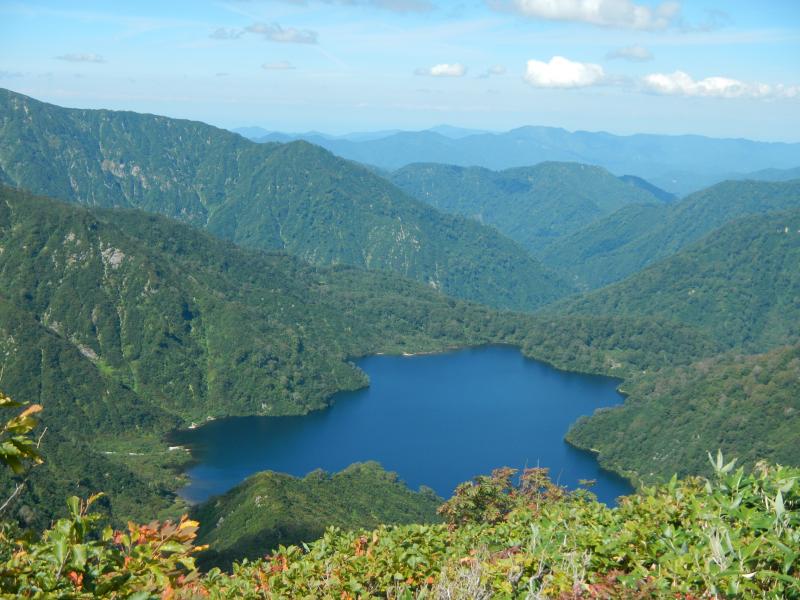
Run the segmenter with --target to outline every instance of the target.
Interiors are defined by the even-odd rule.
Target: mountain
[[[156,474],[143,463],[151,457],[139,457],[150,433],[178,425],[179,420],[122,383],[106,376],[77,346],[40,323],[36,316],[16,306],[5,295],[5,284],[0,299],[0,368],[3,390],[17,400],[38,403],[45,407],[44,423],[48,430],[39,432],[45,463],[32,471],[22,498],[3,515],[6,520],[15,520],[32,529],[44,528],[61,509],[67,494],[91,495],[101,489],[108,494],[102,503],[103,511],[119,518],[151,519],[174,503],[174,475],[169,469],[178,465],[163,447],[160,458],[163,465]],[[0,475],[0,491],[4,499],[9,498],[15,484],[4,470]],[[173,482],[167,485],[164,473],[168,473]]]
[[[739,217],[762,214],[800,207],[800,180],[784,182],[731,181],[721,183],[691,195],[679,202],[667,205],[630,205],[593,223],[573,234],[553,242],[540,256],[545,264],[562,273],[571,273],[581,285],[594,288],[617,281],[638,271],[657,260],[671,255],[719,227]]]
[[[726,347],[758,352],[800,340],[800,208],[789,211],[746,217],[723,226],[675,255],[656,263],[620,282],[566,302],[552,310],[578,314],[658,316],[702,329]]]
[[[233,128],[231,131],[249,139],[258,139],[271,134],[272,132],[263,128],[259,126],[242,126],[244,127]]]
[[[617,178],[603,168],[583,164],[546,162],[530,167],[493,171],[484,168],[434,164],[412,164],[393,172],[389,177],[390,181],[410,195],[442,211],[469,217],[492,226],[536,255],[558,238],[575,232],[587,225],[629,204],[657,204],[662,201],[648,190]]]
[[[126,112],[63,109],[3,89],[0,95],[0,181],[38,193],[91,206],[138,208],[176,218],[242,245],[261,249],[286,251],[318,265],[345,264],[376,270],[392,270],[460,297],[504,308],[532,310],[569,292],[571,288],[529,256],[521,247],[489,228],[466,219],[444,215],[411,198],[370,171],[305,142],[285,144],[256,144],[232,133],[200,123]]]
[[[461,139],[469,136],[488,133],[487,131],[483,130],[465,128],[442,124],[443,125],[438,125],[425,130],[434,133],[453,139]],[[395,131],[390,133],[394,134],[399,132]],[[383,137],[389,137],[387,135]]]
[[[298,544],[319,539],[328,527],[347,529],[372,529],[382,524],[435,523],[441,521],[435,511],[442,501],[430,488],[413,493],[392,473],[384,471],[376,462],[353,464],[342,471],[331,475],[319,470],[300,478],[273,472],[262,472],[252,476],[228,492],[195,508],[191,515],[201,523],[197,542],[210,545],[212,549],[202,555],[202,563],[228,567],[232,562],[243,558],[256,559],[266,556],[280,544]]]
[[[602,466],[642,482],[662,481],[676,472],[679,476],[710,473],[705,452],[719,450],[751,467],[759,460],[800,465],[797,434],[800,429],[800,296],[800,208],[789,211],[744,217],[724,226],[671,257],[658,262],[620,282],[554,307],[557,314],[639,316],[645,318],[671,319],[673,323],[708,334],[730,352],[684,365],[641,370],[640,374],[631,374],[621,387],[627,396],[624,405],[583,418],[567,433],[567,440],[577,446],[597,452]]]
[[[280,182],[233,198],[217,209],[207,225],[209,230],[219,236],[249,247],[280,248],[314,264],[344,263],[370,269],[391,270],[426,283],[449,294],[502,308],[530,310],[566,294],[571,289],[559,278],[545,269],[519,246],[490,228],[460,217],[442,214],[410,198],[366,169],[346,163],[327,152],[303,142],[297,142],[277,148],[263,165],[271,181]]]
[[[680,476],[712,473],[705,453],[721,449],[726,456],[738,458],[740,464],[751,466],[763,459],[785,464],[800,465],[800,445],[797,440],[800,429],[800,346],[795,345],[752,356],[730,354],[701,361],[685,367],[666,369],[625,382],[625,391],[628,397],[622,407],[595,413],[591,418],[579,420],[566,437],[572,444],[598,452],[601,464],[618,472],[634,474],[637,479],[651,482],[664,479],[676,473]]]
[[[795,168],[781,169],[769,168],[732,177],[732,179],[743,179],[765,181],[787,181],[796,179],[800,179],[800,167],[793,167]]]
[[[800,144],[759,142],[742,139],[722,139],[691,135],[676,136],[645,134],[622,136],[602,132],[568,131],[558,128],[528,126],[501,133],[480,133],[454,139],[434,131],[402,132],[372,140],[320,139],[289,136],[293,139],[307,139],[319,144],[342,157],[377,166],[391,171],[415,163],[441,163],[462,166],[479,166],[496,170],[534,165],[546,161],[570,161],[602,166],[617,175],[630,174],[640,177],[669,192],[681,196],[730,178],[731,174],[771,168],[784,169],[797,167],[800,162]]]
[[[677,200],[677,196],[652,184],[644,179],[633,175],[623,175],[618,178],[624,182],[648,192],[664,203],[668,203]]]

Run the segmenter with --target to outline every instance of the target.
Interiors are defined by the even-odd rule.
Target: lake
[[[617,405],[624,399],[616,390],[618,380],[565,372],[523,357],[516,347],[488,346],[440,354],[409,356],[369,356],[356,362],[370,376],[371,385],[362,391],[338,393],[331,408],[298,417],[251,417],[220,419],[193,430],[177,431],[172,438],[189,449],[197,462],[188,472],[191,481],[180,493],[189,501],[198,502],[224,492],[259,470],[271,470],[302,476],[319,467],[333,473],[355,462],[374,460],[398,474],[411,488],[427,485],[443,497],[449,497],[457,484],[501,466],[547,466],[554,480],[573,488],[581,478],[597,480],[593,490],[600,500],[609,503],[632,490],[626,480],[601,469],[592,454],[573,448],[562,440],[570,425],[580,416],[593,413],[597,408]]]

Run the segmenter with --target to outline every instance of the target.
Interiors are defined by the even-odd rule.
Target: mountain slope
[[[573,274],[582,285],[593,288],[617,281],[638,271],[657,260],[671,255],[723,225],[739,217],[762,214],[800,207],[800,180],[783,182],[727,181],[691,195],[677,203],[660,206],[628,206],[586,227],[576,233],[556,241],[540,255],[544,263],[557,270]]]
[[[800,167],[782,169],[770,168],[738,175],[730,178],[740,180],[776,181],[787,181],[796,179],[800,179]]]
[[[376,270],[392,270],[457,296],[504,308],[531,310],[569,292],[570,288],[528,255],[521,247],[488,228],[465,219],[444,215],[412,199],[369,170],[335,157],[326,151],[303,142],[288,144],[257,144],[232,133],[200,123],[126,112],[65,109],[0,89],[0,180],[42,194],[93,206],[138,208],[172,217],[209,230],[236,243],[262,249],[288,251],[318,265],[345,264]]]
[[[229,566],[232,560],[261,558],[277,548],[278,544],[298,544],[318,539],[328,527],[351,529],[374,528],[381,524],[430,523],[440,522],[436,510],[442,500],[430,489],[413,492],[393,473],[387,472],[378,464],[370,462],[352,465],[333,475],[317,470],[301,478],[273,472],[262,472],[252,476],[225,494],[210,500],[194,509],[192,516],[202,524],[198,536],[198,543],[210,544],[212,549],[202,556],[202,563]]]
[[[575,445],[597,451],[601,464],[616,471],[631,474],[646,481],[663,480],[675,473],[679,475],[711,473],[706,453],[721,449],[726,457],[737,457],[740,463],[750,466],[763,459],[790,465],[800,465],[800,345],[753,356],[727,355],[675,369],[667,369],[626,382],[625,389],[628,397],[622,407],[598,412],[590,418],[580,420],[570,431],[566,439]]]
[[[596,220],[630,204],[655,204],[661,201],[651,193],[635,185],[624,182],[602,168],[575,163],[557,163],[549,162],[530,167],[512,169],[496,172],[484,168],[434,164],[412,164],[392,173],[389,177],[394,184],[411,195],[443,211],[472,218],[494,226],[504,234],[518,242],[535,255],[561,236],[573,233]]]
[[[16,518],[29,527],[40,528],[49,524],[54,514],[61,512],[66,494],[90,495],[103,488],[108,494],[102,503],[104,511],[116,517],[149,519],[171,505],[174,499],[171,488],[139,468],[138,461],[127,455],[128,449],[139,451],[149,432],[178,425],[179,420],[124,385],[107,377],[71,343],[38,322],[34,316],[16,306],[5,297],[0,296],[0,368],[3,389],[15,399],[37,403],[44,407],[42,419],[48,430],[41,432],[41,450],[46,459],[45,463],[32,471],[22,498],[5,513],[6,518]],[[0,495],[8,499],[15,484],[4,469],[0,474]],[[125,455],[107,454],[102,451],[126,449]],[[163,463],[171,463],[173,457]]]
[[[565,303],[558,308],[570,313],[591,314],[657,316],[704,329],[727,347],[759,352],[800,339],[800,208],[791,211],[744,218],[724,226],[677,254],[653,265],[623,281]]]

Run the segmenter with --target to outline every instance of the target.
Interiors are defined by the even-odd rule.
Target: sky
[[[800,0],[690,0],[678,1],[614,0],[392,0],[68,1],[0,1],[0,86],[66,107],[124,109],[199,120],[222,127],[258,126],[275,131],[340,133],[394,129],[417,130],[443,124],[498,132],[530,124],[623,134],[641,133],[692,134],[800,143]]]

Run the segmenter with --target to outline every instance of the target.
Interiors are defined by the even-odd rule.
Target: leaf
[[[86,563],[87,558],[86,549],[85,545],[81,544],[77,544],[72,546],[72,564],[78,569],[83,570]]]
[[[67,556],[68,550],[68,543],[66,537],[58,537],[53,542],[53,554],[58,565],[62,565],[65,561]]]
[[[80,517],[80,499],[76,496],[72,496],[67,499],[67,505],[73,518],[77,518]]]
[[[173,541],[168,541],[161,545],[160,550],[166,553],[182,553],[187,551],[187,547],[179,542]]]
[[[774,504],[775,508],[775,512],[778,519],[781,519],[785,512],[785,508],[784,503],[782,492],[779,490],[777,493]]]

